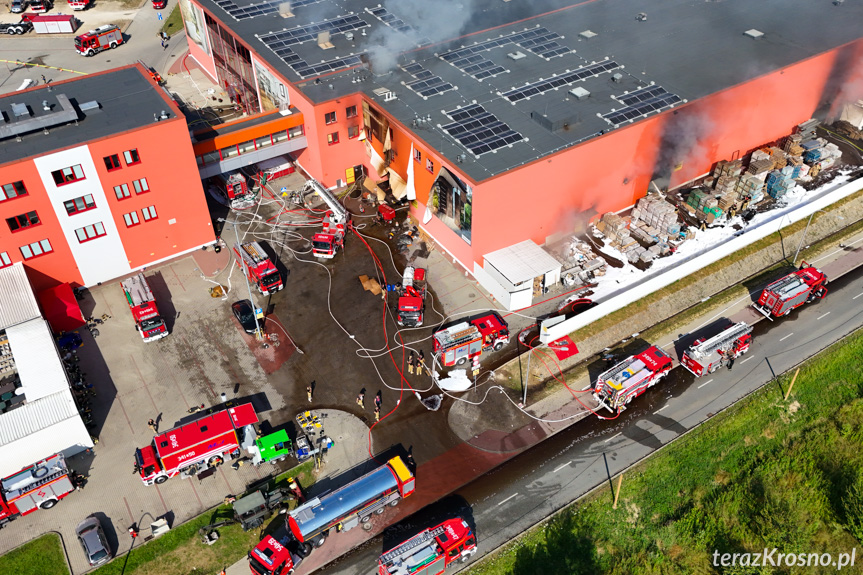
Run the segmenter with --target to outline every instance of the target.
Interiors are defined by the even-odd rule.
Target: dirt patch
[[[797,412],[801,407],[801,405],[798,401],[794,401],[788,406],[788,410],[789,414],[793,414]]]

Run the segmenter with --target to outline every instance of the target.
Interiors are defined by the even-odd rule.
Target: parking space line
[[[746,362],[754,358],[750,357],[741,361],[741,364]]]
[[[623,433],[621,432],[618,433],[604,441],[607,442],[608,442],[617,437],[621,435]]]
[[[863,296],[863,293],[859,294],[858,295],[853,297],[852,300],[855,300],[860,297]]]
[[[556,473],[562,469],[568,467],[571,463],[572,462],[568,462],[564,464],[553,470],[553,473]]]
[[[665,405],[656,411],[652,413],[657,414],[661,411],[665,409],[665,408],[669,406],[667,404]]]
[[[793,334],[793,332],[790,333],[779,340],[780,342],[783,341],[789,337],[791,337]]]
[[[709,380],[703,384],[697,387],[699,388],[699,389],[707,385],[713,381],[713,379],[711,379]]]
[[[830,315],[831,312],[826,312],[826,313],[822,315],[815,319],[819,320],[828,315]]]
[[[502,501],[497,504],[499,506],[505,503],[518,495],[517,491],[516,493],[514,493],[514,494]]]

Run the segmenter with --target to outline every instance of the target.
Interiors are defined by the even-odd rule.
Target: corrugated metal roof
[[[25,270],[22,263],[18,262],[11,266],[0,269],[0,329],[4,329],[42,316]]]
[[[32,402],[62,390],[68,390],[69,386],[65,371],[47,322],[42,317],[8,328],[6,332],[27,401]]]
[[[18,408],[0,415],[0,446],[4,446],[70,418],[79,417],[70,389],[61,391],[35,401],[31,401]]]
[[[485,262],[491,265],[496,269],[508,280],[514,285],[516,285],[560,268],[561,264],[543,249],[531,240],[527,240],[484,255]]]

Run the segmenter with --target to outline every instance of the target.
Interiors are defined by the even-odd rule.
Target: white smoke
[[[458,37],[472,16],[474,0],[436,0],[432,2],[425,0],[398,0],[383,4],[390,12],[412,27],[413,31],[406,34],[384,25],[378,27],[369,37],[365,47],[372,65],[373,72],[377,74],[388,72],[398,65],[398,58],[401,53],[417,48],[421,39],[425,38],[434,43]]]

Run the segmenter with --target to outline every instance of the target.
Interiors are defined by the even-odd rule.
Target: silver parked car
[[[77,526],[76,531],[78,538],[91,566],[96,566],[101,565],[109,561],[113,556],[108,546],[106,538],[100,523],[95,516],[91,515]]]

